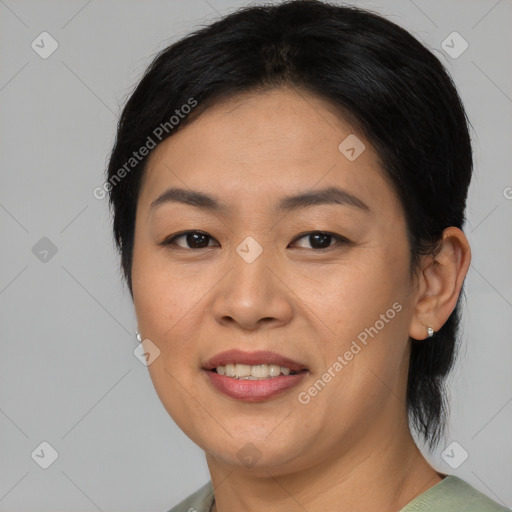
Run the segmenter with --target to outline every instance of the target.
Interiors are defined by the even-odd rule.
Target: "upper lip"
[[[248,352],[236,349],[233,349],[216,354],[203,365],[203,369],[211,370],[220,366],[224,366],[228,364],[245,364],[250,365],[273,364],[288,368],[297,372],[308,368],[303,364],[275,352],[267,351],[260,351]]]

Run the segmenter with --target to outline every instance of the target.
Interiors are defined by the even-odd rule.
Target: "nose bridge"
[[[265,247],[252,236],[247,236],[236,248],[230,259],[231,271],[215,300],[214,313],[218,321],[224,321],[229,318],[245,328],[254,328],[261,319],[277,319],[281,321],[287,319],[290,314],[291,308],[285,291],[286,287],[281,286],[279,279],[275,279],[276,269],[272,269],[276,261],[270,247]]]
[[[264,246],[257,241],[255,237],[248,236],[236,247],[235,252],[232,256],[233,270],[231,279],[235,288],[232,292],[236,293],[240,296],[247,294],[249,300],[253,301],[267,293],[270,286],[271,274],[268,267],[271,266],[272,257],[270,245]]]

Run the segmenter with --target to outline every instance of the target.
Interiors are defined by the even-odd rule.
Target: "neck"
[[[214,512],[228,512],[234,510],[277,512],[293,509],[300,510],[333,510],[333,503],[337,509],[361,512],[373,509],[385,512],[399,510],[416,497],[442,480],[442,476],[429,465],[417,447],[406,424],[400,430],[390,428],[386,433],[377,427],[372,434],[373,440],[367,436],[341,455],[337,453],[312,466],[307,467],[295,472],[273,475],[273,467],[256,473],[249,469],[231,466],[210,454],[206,454],[215,496]]]

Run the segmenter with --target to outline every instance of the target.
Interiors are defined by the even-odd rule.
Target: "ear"
[[[432,327],[436,333],[445,323],[455,308],[461,289],[471,261],[471,252],[468,240],[461,230],[453,226],[444,229],[440,250],[436,256],[427,256],[423,257],[416,296],[416,302],[408,336],[414,339],[421,340],[427,338],[427,327]]]

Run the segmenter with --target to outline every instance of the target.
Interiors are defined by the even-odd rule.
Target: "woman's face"
[[[326,101],[286,87],[263,93],[245,94],[215,105],[155,149],[149,160],[137,207],[132,275],[134,301],[139,328],[148,351],[159,355],[149,366],[151,378],[164,407],[182,430],[220,464],[272,469],[274,474],[305,468],[371,444],[404,424],[405,418],[405,389],[409,353],[408,338],[414,310],[414,287],[409,272],[409,252],[404,215],[395,193],[381,171],[375,151],[360,133],[354,133]],[[226,364],[252,363],[238,368],[239,373],[275,372],[276,378],[239,379],[204,369],[215,355],[235,349],[248,353],[267,350],[275,355],[221,357],[212,363],[229,374],[234,369]],[[185,194],[161,197],[172,188],[209,195],[211,200],[187,204]],[[296,376],[280,375],[280,366],[295,367]],[[311,193],[310,201],[285,199]],[[330,187],[344,191],[321,194]],[[170,239],[189,230],[190,234]]]

